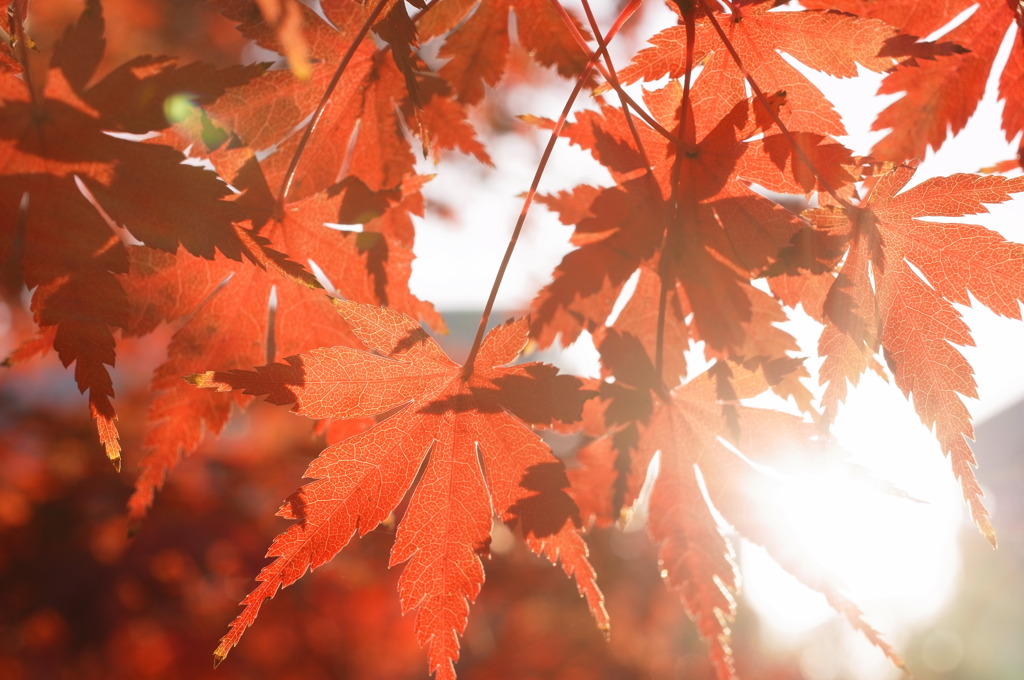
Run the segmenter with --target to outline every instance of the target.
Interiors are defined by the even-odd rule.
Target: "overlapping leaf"
[[[618,185],[603,189],[585,186],[543,200],[568,224],[574,224],[576,250],[569,253],[555,271],[553,282],[543,289],[533,303],[533,329],[540,345],[549,345],[559,333],[564,344],[574,341],[582,331],[595,332],[604,325],[629,277],[639,269],[638,287],[613,325],[622,333],[636,336],[652,359],[656,353],[660,289],[666,288],[666,333],[676,357],[665,359],[673,368],[664,377],[671,385],[684,370],[680,355],[691,337],[705,341],[708,355],[756,361],[762,364],[783,359],[796,344],[773,324],[785,318],[776,301],[750,285],[749,280],[780,264],[783,253],[804,229],[792,214],[750,190],[748,180],[789,191],[795,185],[781,169],[792,159],[770,157],[771,137],[755,139],[763,131],[743,100],[723,120],[694,109],[682,110],[682,88],[674,80],[666,88],[646,95],[645,100],[661,125],[679,136],[668,141],[650,127],[638,126],[642,149],[638,149],[622,111],[605,105],[597,112],[584,112],[565,128],[564,135],[588,151],[609,170]],[[698,80],[693,93],[694,102],[703,101],[713,84]],[[794,394],[804,391],[793,385]]]
[[[846,134],[841,119],[823,93],[782,57],[786,53],[808,67],[839,77],[856,77],[858,64],[879,73],[893,66],[893,58],[879,56],[887,42],[896,35],[894,30],[881,21],[861,19],[825,11],[773,11],[765,2],[748,6],[734,6],[733,13],[716,15],[736,55],[732,55],[706,15],[695,20],[694,61],[703,65],[700,77],[715,82],[714,97],[702,102],[702,108],[714,107],[708,113],[722,118],[737,102],[747,99],[744,69],[765,93],[784,92],[790,103],[778,113],[789,129],[833,135]],[[666,28],[651,39],[652,46],[639,52],[630,66],[621,72],[623,82],[682,76],[686,68],[686,29],[682,25]]]
[[[826,327],[819,342],[819,354],[825,357],[820,379],[829,384],[825,394],[825,408],[832,413],[845,395],[847,381],[854,383],[880,350],[899,387],[912,401],[922,421],[934,431],[944,453],[949,456],[975,523],[993,544],[996,538],[981,500],[982,492],[973,474],[974,458],[965,438],[973,437],[972,421],[961,396],[977,397],[971,366],[954,345],[973,345],[970,331],[953,304],[971,304],[971,297],[1002,316],[1021,319],[1020,303],[1024,298],[1024,245],[1004,240],[1000,235],[975,224],[937,223],[919,218],[959,216],[987,212],[985,205],[1005,202],[1015,193],[1024,191],[1024,179],[963,174],[929,179],[904,191],[916,168],[904,164],[881,176],[860,208],[843,211],[830,206],[809,212],[811,219],[826,229],[849,229],[851,248],[825,303]]]
[[[203,121],[189,120],[193,134],[174,141],[179,146],[202,147],[211,128],[215,140],[229,139],[223,148],[208,153],[209,161],[243,194],[238,200],[250,219],[242,229],[255,229],[266,246],[286,254],[298,263],[311,263],[348,299],[390,306],[444,329],[442,318],[407,290],[413,256],[413,215],[422,214],[423,202],[419,190],[425,178],[413,174],[412,158],[396,106],[411,106],[412,95],[390,56],[367,40],[353,46],[369,15],[359,3],[328,8],[334,27],[304,8],[305,37],[314,56],[326,61],[313,66],[310,84],[297,82],[295,74],[272,70],[248,85],[231,90],[219,106],[205,108]],[[140,266],[129,279],[135,305],[144,307],[131,332],[146,332],[158,322],[188,318],[171,345],[169,360],[157,371],[141,476],[129,507],[136,518],[145,512],[169,470],[198,444],[205,430],[219,433],[227,419],[231,403],[213,394],[189,390],[173,376],[195,372],[214,362],[226,368],[249,366],[314,345],[334,345],[347,337],[342,320],[324,311],[325,296],[302,286],[292,286],[274,274],[234,266],[229,262],[177,262],[167,259],[154,267],[152,254],[140,252]],[[351,47],[355,55],[301,159],[314,160],[316,172],[304,163],[281,209],[273,196],[297,147],[295,125],[314,108],[337,60]],[[221,2],[223,12],[241,23],[239,29],[262,45],[281,51],[280,33],[267,26],[253,2]],[[433,127],[435,146],[473,138],[457,110],[448,121]],[[414,113],[427,126],[448,112],[435,87],[425,86],[417,91],[430,99]],[[257,165],[251,151],[239,147],[243,139],[256,148],[275,144],[282,136],[286,142]],[[362,232],[330,229],[324,223],[362,224]],[[223,324],[218,320],[231,309],[248,310]],[[342,96],[362,101],[361,108],[336,104]],[[253,100],[272,106],[254,117]],[[280,87],[295,92],[295,99],[280,99]],[[329,187],[308,193],[331,178],[341,179]],[[275,311],[268,311],[268,297],[276,295]]]
[[[302,10],[305,37],[314,63],[308,80],[299,80],[290,71],[271,71],[250,84],[234,89],[207,111],[216,125],[230,131],[255,150],[273,149],[264,162],[265,173],[275,189],[291,163],[301,139],[299,129],[320,103],[335,71],[351,47],[355,49],[308,143],[296,172],[288,197],[299,199],[330,187],[347,175],[354,175],[373,191],[397,189],[413,171],[415,159],[403,128],[419,133],[424,150],[456,149],[490,162],[461,106],[453,100],[442,80],[426,75],[414,94],[409,91],[408,80],[388,49],[378,49],[368,37],[353,46],[370,15],[368,8],[352,0],[324,5],[325,14],[333,25],[303,5]],[[275,31],[266,25],[254,0],[219,0],[225,16],[240,23],[239,30],[265,48],[286,53]],[[429,74],[427,67],[417,61],[418,70]]]
[[[510,46],[510,12],[514,12],[516,30],[519,41],[535,61],[545,66],[554,67],[564,77],[576,77],[582,72],[589,58],[577,45],[571,32],[564,27],[559,14],[548,0],[439,0],[419,20],[420,33],[424,40],[447,34],[439,56],[448,60],[439,73],[451,86],[459,100],[468,104],[477,104],[484,98],[485,86],[496,86],[505,72]],[[585,35],[590,35],[577,24],[577,28]]]
[[[120,457],[108,367],[114,364],[114,329],[125,325],[127,298],[115,275],[126,271],[129,263],[119,234],[108,223],[108,218],[148,245],[168,252],[180,247],[208,259],[217,252],[238,260],[244,250],[231,225],[242,212],[226,199],[231,191],[211,172],[182,163],[184,156],[169,147],[119,138],[107,132],[143,133],[168,126],[163,109],[164,100],[186,88],[201,101],[210,101],[230,86],[246,82],[257,70],[237,68],[220,71],[197,64],[181,67],[166,58],[138,57],[93,83],[93,75],[103,53],[104,23],[97,2],[89,2],[80,20],[67,31],[55,50],[49,70],[37,68],[28,81],[9,73],[0,74],[0,229],[0,261],[19,251],[24,285],[34,289],[32,307],[37,323],[66,366],[74,363],[79,389],[89,392],[89,403],[108,456],[118,465]]]
[[[978,7],[964,21],[943,35],[941,40],[964,47],[962,51],[919,62],[913,67],[898,69],[884,80],[878,94],[903,94],[900,98],[888,106],[873,124],[874,130],[890,130],[874,147],[871,152],[881,160],[903,161],[923,158],[928,148],[937,149],[949,136],[962,130],[981,100],[999,48],[1008,32],[1019,21],[1020,6],[1006,0],[948,0],[924,4],[917,0],[897,0],[882,3],[862,0],[809,0],[804,6],[843,10],[857,16],[880,19],[908,34],[924,37],[938,30],[976,3]],[[1024,128],[1024,38],[1018,28],[1009,58],[1000,75],[999,96],[1005,103],[1002,126],[1008,141],[1012,141]]]
[[[294,354],[311,345],[327,346],[344,341],[355,342],[342,319],[332,312],[322,289],[307,272],[282,271],[278,252],[287,252],[295,261],[314,263],[334,288],[352,300],[388,305],[427,321],[435,328],[444,330],[443,321],[430,305],[417,299],[407,289],[413,256],[411,214],[422,214],[421,178],[412,177],[402,192],[372,193],[356,181],[286,205],[283,216],[262,223],[258,236],[251,233],[252,222],[239,227],[239,233],[253,242],[250,250],[268,258],[265,269],[219,257],[211,261],[179,255],[174,257],[144,248],[131,249],[132,271],[122,279],[130,294],[132,317],[126,328],[130,334],[147,333],[159,323],[184,321],[170,344],[167,361],[157,369],[140,473],[129,507],[133,518],[142,517],[169,470],[198,446],[205,432],[220,433],[230,413],[231,402],[214,393],[192,389],[179,378],[215,363],[226,369],[251,366],[273,358]],[[255,158],[246,149],[220,151],[212,156],[217,166],[245,194],[239,202],[254,216],[272,214],[276,207]],[[324,223],[366,221],[363,232],[337,230]]]
[[[510,322],[493,330],[484,341],[469,372],[450,360],[414,320],[391,310],[350,302],[336,302],[339,311],[369,351],[337,347],[316,350],[250,371],[209,372],[191,377],[195,385],[265,396],[271,403],[295,404],[295,412],[314,418],[384,417],[375,427],[327,448],[305,473],[312,480],[287,501],[278,514],[298,521],[276,539],[268,554],[276,559],[259,573],[259,586],[243,600],[245,608],[219,646],[215,657],[223,659],[256,617],[263,601],[339,552],[356,532],[366,534],[396,509],[411,487],[415,487],[397,532],[391,565],[408,562],[398,585],[404,610],[417,609],[416,632],[421,645],[427,648],[430,669],[440,678],[452,678],[469,609],[484,580],[481,556],[486,556],[493,515],[521,528],[528,546],[574,576],[600,626],[607,627],[607,618],[581,536],[576,507],[567,495],[564,469],[529,426],[545,427],[578,419],[585,393],[575,378],[557,375],[552,367],[536,363],[507,367],[526,343],[526,323]]]

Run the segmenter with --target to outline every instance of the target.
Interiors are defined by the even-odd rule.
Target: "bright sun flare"
[[[874,376],[865,376],[840,414],[834,428],[835,437],[849,453],[851,462],[865,469],[861,476],[836,467],[795,476],[784,492],[771,499],[781,511],[786,526],[778,528],[812,549],[815,557],[845,583],[849,596],[863,608],[869,621],[897,645],[916,626],[930,619],[951,596],[960,563],[956,543],[963,516],[959,495],[946,459],[941,455],[933,436],[923,427],[897,389]],[[828,606],[822,596],[802,586],[778,568],[763,551],[745,546],[742,552],[745,596],[772,629],[776,642],[797,646],[813,638],[813,631],[838,616]],[[803,670],[810,677],[897,677],[901,675],[863,641],[863,652],[855,655],[859,667],[843,667],[815,662]],[[901,496],[890,484],[912,497]]]

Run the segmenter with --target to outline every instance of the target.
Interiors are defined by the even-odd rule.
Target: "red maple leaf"
[[[144,133],[169,126],[163,110],[165,99],[186,90],[201,102],[211,101],[228,87],[247,81],[257,70],[238,68],[218,70],[197,63],[180,67],[168,58],[143,56],[127,62],[96,82],[91,82],[104,50],[104,24],[97,1],[88,3],[79,21],[67,31],[55,49],[49,70],[36,69],[33,78],[23,79],[11,73],[0,73],[0,207],[0,261],[19,249],[24,285],[35,289],[31,304],[43,338],[50,342],[66,367],[75,362],[75,377],[82,392],[88,390],[90,406],[108,457],[119,466],[120,454],[108,367],[114,364],[114,329],[125,326],[127,301],[115,274],[127,271],[128,262],[121,236],[107,220],[127,229],[138,240],[167,252],[180,247],[208,259],[217,251],[237,260],[244,252],[231,223],[243,215],[237,206],[225,200],[231,192],[212,172],[183,163],[184,155],[166,146],[123,139],[108,132]],[[14,355],[15,361],[44,346],[37,343]]]
[[[533,333],[541,346],[550,345],[560,333],[563,345],[574,341],[582,331],[597,332],[606,322],[629,277],[639,270],[638,286],[613,325],[621,333],[635,336],[652,359],[656,354],[661,289],[665,289],[665,318],[662,343],[675,354],[665,357],[665,379],[670,386],[686,371],[681,354],[692,338],[705,341],[707,356],[749,360],[762,365],[784,358],[797,347],[792,339],[773,324],[785,318],[777,301],[749,284],[749,280],[779,265],[784,252],[806,229],[792,214],[751,190],[751,181],[783,192],[807,190],[781,170],[795,166],[791,155],[777,152],[776,135],[762,136],[764,129],[743,100],[722,120],[696,109],[683,110],[683,89],[674,80],[662,90],[645,93],[646,102],[662,126],[679,136],[668,140],[649,126],[637,126],[642,148],[638,148],[622,111],[606,105],[596,112],[583,112],[563,129],[566,137],[588,151],[611,172],[617,186],[601,189],[585,186],[541,200],[576,228],[572,241],[579,247],[567,255],[555,270],[554,279],[534,300],[532,312]],[[823,166],[836,183],[853,180],[839,166],[849,155],[819,152],[819,156],[832,162]],[[692,93],[694,102],[713,95],[714,81],[698,79]],[[793,382],[787,389],[804,404],[810,403],[805,390]],[[824,137],[803,140],[807,149],[819,149]]]
[[[890,132],[872,148],[872,154],[883,160],[903,161],[923,158],[928,148],[937,149],[949,136],[962,130],[981,100],[999,48],[1011,27],[1021,21],[1020,4],[1002,0],[981,0],[976,10],[964,21],[942,36],[942,40],[961,46],[965,49],[929,60],[918,61],[912,66],[897,69],[883,81],[878,94],[904,94],[883,111],[871,128]],[[926,36],[941,28],[963,11],[975,4],[972,0],[945,0],[923,3],[919,0],[893,0],[885,3],[862,0],[811,0],[803,5],[843,10],[859,16],[880,19],[910,35]],[[1008,60],[1000,76],[999,95],[1005,102],[1002,126],[1008,141],[1012,141],[1024,128],[1024,37],[1018,32]]]
[[[929,179],[900,193],[912,178],[916,166],[902,165],[880,176],[859,207],[842,210],[832,205],[806,213],[822,229],[846,232],[851,240],[849,253],[826,299],[824,313],[827,323],[819,342],[819,354],[826,358],[821,371],[821,383],[829,383],[824,396],[826,412],[832,414],[845,396],[847,382],[856,383],[861,373],[874,363],[874,355],[881,350],[899,388],[912,400],[923,423],[934,430],[943,452],[949,456],[975,523],[992,543],[995,539],[973,470],[976,461],[965,439],[974,437],[970,416],[961,396],[977,397],[971,366],[954,345],[974,345],[970,332],[953,303],[969,305],[972,297],[999,315],[1021,319],[1020,302],[1024,300],[1024,245],[1006,241],[998,234],[975,224],[937,223],[918,219],[925,217],[951,217],[987,212],[985,205],[1006,202],[1013,193],[1024,191],[1024,179],[963,174]]]
[[[418,22],[420,34],[424,40],[446,34],[439,56],[448,60],[439,73],[451,86],[459,100],[468,104],[478,104],[484,97],[484,87],[497,85],[505,73],[510,47],[510,12],[514,13],[519,41],[537,63],[554,68],[565,77],[578,77],[590,57],[579,48],[571,32],[563,27],[561,16],[548,0],[441,0],[430,6]],[[577,24],[577,29],[589,39],[589,34]]]
[[[424,150],[457,149],[489,164],[490,159],[478,140],[462,106],[453,100],[443,80],[425,75],[413,95],[409,89],[409,80],[399,67],[390,49],[378,49],[369,38],[354,45],[370,16],[369,9],[356,2],[326,4],[323,9],[330,23],[305,6],[301,6],[305,37],[313,62],[309,80],[299,80],[291,71],[269,71],[256,80],[233,90],[206,110],[214,123],[256,150],[273,149],[263,162],[264,172],[274,188],[282,181],[300,143],[302,125],[318,106],[337,68],[351,49],[352,54],[302,154],[288,196],[296,200],[330,187],[347,175],[354,175],[373,191],[397,189],[414,168],[415,158],[405,133],[405,127],[420,135]],[[224,15],[240,23],[239,30],[264,48],[286,53],[277,33],[264,22],[254,0],[218,0]],[[418,71],[429,73],[427,66],[416,60]]]
[[[810,68],[838,77],[856,77],[858,65],[880,73],[894,64],[893,58],[878,56],[886,44],[897,33],[882,21],[861,19],[832,12],[816,11],[774,11],[765,2],[736,8],[729,14],[716,14],[735,54],[730,52],[707,16],[697,17],[694,34],[694,63],[704,63],[700,78],[716,83],[707,98],[700,100],[700,109],[716,119],[726,115],[737,102],[747,99],[744,70],[767,93],[784,92],[789,103],[779,111],[780,118],[790,130],[842,135],[845,129],[838,114],[821,91],[782,57],[782,51]],[[666,28],[651,39],[652,46],[638,52],[632,64],[619,74],[623,82],[681,77],[686,71],[686,28],[682,25]]]
[[[356,532],[366,534],[395,511],[411,487],[415,487],[397,532],[390,564],[408,563],[398,584],[404,610],[417,609],[416,632],[421,645],[427,647],[430,669],[440,678],[452,678],[459,653],[458,635],[465,630],[469,602],[474,600],[484,579],[481,558],[487,554],[493,514],[521,528],[528,546],[574,576],[600,627],[607,628],[607,617],[579,529],[578,511],[564,489],[568,485],[562,466],[531,428],[578,419],[586,393],[577,379],[558,375],[553,367],[537,363],[509,366],[526,343],[526,323],[520,320],[497,327],[485,339],[469,371],[450,360],[415,321],[393,310],[350,302],[335,302],[338,310],[370,352],[339,346],[317,350],[249,371],[209,372],[189,378],[195,385],[264,396],[274,404],[295,404],[294,412],[314,418],[383,417],[373,428],[327,448],[305,471],[312,480],[287,501],[278,514],[298,521],[275,540],[267,555],[277,558],[258,575],[259,586],[242,601],[245,607],[217,648],[216,659],[223,659],[255,619],[263,602],[339,552]]]
[[[392,307],[427,321],[435,328],[444,331],[444,323],[432,306],[417,299],[407,289],[413,256],[411,214],[422,214],[421,178],[413,176],[401,192],[370,192],[357,181],[286,204],[282,217],[262,222],[255,236],[251,221],[239,230],[252,253],[263,254],[265,269],[219,257],[212,260],[169,255],[146,248],[132,248],[132,270],[121,280],[129,294],[131,317],[125,332],[135,335],[149,333],[158,323],[185,321],[175,334],[168,349],[168,360],[156,370],[140,475],[128,507],[133,518],[138,520],[148,509],[168,472],[197,447],[205,433],[219,434],[228,419],[232,402],[214,393],[194,390],[178,378],[215,363],[225,368],[240,368],[296,353],[310,346],[328,346],[345,340],[356,343],[343,320],[332,312],[319,284],[306,272],[282,272],[275,251],[283,251],[301,262],[313,262],[335,289],[349,299]],[[220,150],[211,157],[217,169],[245,194],[238,201],[254,216],[274,213],[275,203],[255,158],[247,148]],[[365,222],[362,232],[334,229],[324,223]],[[235,401],[243,405],[251,401],[239,395]],[[270,297],[277,300],[271,312]]]

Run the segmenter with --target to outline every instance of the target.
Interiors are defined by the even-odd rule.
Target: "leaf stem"
[[[678,194],[683,153],[680,148],[673,163],[671,177],[674,214],[672,223],[666,231],[658,268],[660,287],[656,337],[655,360],[655,374],[664,389],[665,383],[663,372],[664,366],[664,351],[668,296],[671,278],[665,254],[673,252],[673,237],[681,226],[680,206]],[[687,6],[683,11],[686,39],[685,69],[679,128],[681,139],[688,142],[686,130],[691,109],[691,90],[694,59],[695,25],[695,18],[692,4]]]
[[[602,54],[610,74],[617,79],[617,73],[607,48],[606,41],[601,37],[600,28],[593,13],[588,0],[581,0],[582,6],[599,47],[598,54]],[[619,98],[622,111],[635,143],[649,174],[653,173],[646,150],[640,137],[623,91],[619,88],[616,92]],[[617,22],[623,21],[634,13],[642,5],[642,0],[633,0],[623,9]],[[563,7],[563,21],[571,22],[571,18],[565,13]],[[619,25],[613,29],[617,32]]]
[[[682,145],[682,141],[666,129],[625,91],[620,84],[616,75],[598,63],[595,66],[601,75],[616,92],[641,119],[666,139],[678,145]],[[565,9],[560,4],[557,0],[553,0],[553,4],[562,16],[564,22],[581,48],[589,52],[589,47],[586,40],[572,21]],[[632,2],[625,10],[636,10]]]
[[[606,53],[605,47],[599,47],[598,53],[592,53],[587,65],[581,74],[568,98],[559,118],[554,125],[520,212],[501,263],[497,272],[472,345],[463,369],[463,379],[467,381],[472,374],[476,356],[480,348],[499,288],[523,227],[545,169],[558,138],[576,99],[597,64],[601,53]],[[614,36],[631,14],[630,7],[635,10],[636,2],[632,2],[620,14],[618,18],[605,37],[605,43]],[[557,1],[553,0],[553,4],[564,10]]]
[[[476,335],[463,369],[463,377],[467,379],[472,375],[474,361],[482,342],[487,322],[492,311],[500,285],[524,225],[526,217],[555,144],[575,100],[593,69],[588,66],[578,80],[565,105],[560,117],[552,130],[524,202],[503,258],[499,267],[481,318]]]
[[[341,60],[303,132],[283,179],[278,196],[277,204],[278,210],[282,212],[296,173],[299,161],[307,146],[313,131],[320,121],[332,95],[341,78],[366,35],[386,5],[389,0],[379,0],[376,4]]]

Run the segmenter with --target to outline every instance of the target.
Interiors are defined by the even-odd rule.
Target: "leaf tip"
[[[530,114],[521,114],[516,117],[523,123],[543,129],[554,129],[554,122],[547,118]]]
[[[351,301],[328,295],[329,301],[342,316],[345,316],[347,312],[351,309],[352,305]]]
[[[307,59],[298,59],[291,63],[290,64],[290,69],[294,77],[301,82],[306,82],[311,79],[312,71],[311,65]]]
[[[207,371],[207,372],[188,375],[183,377],[184,380],[196,387],[203,388],[212,388],[219,387],[219,383],[214,380],[215,372],[213,371]]]
[[[998,548],[998,541],[996,533],[990,522],[986,520],[979,524],[979,529],[994,550]]]
[[[117,472],[121,472],[121,449],[118,432],[113,420],[117,419],[112,415],[104,414],[94,403],[91,407],[92,414],[95,420],[100,443],[103,445],[106,455],[111,462]]]
[[[351,300],[334,297],[329,296],[332,304],[340,315],[351,325],[355,325],[361,312],[374,307],[374,305],[365,304]]]

